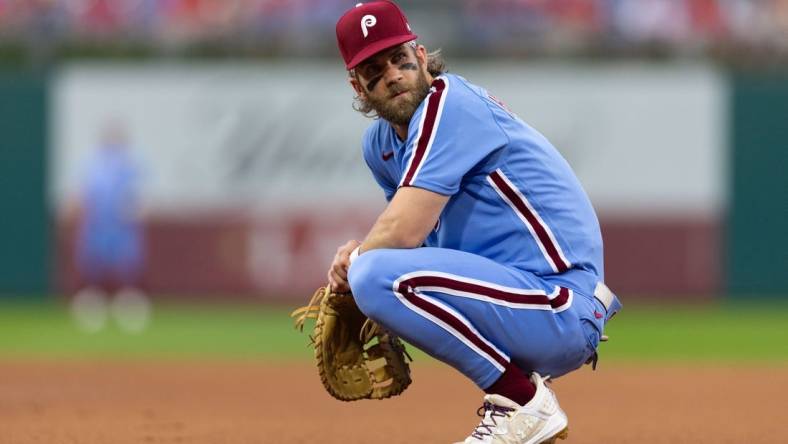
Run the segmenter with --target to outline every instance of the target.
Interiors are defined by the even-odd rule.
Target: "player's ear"
[[[414,51],[415,55],[422,65],[426,66],[428,57],[426,47],[422,45],[418,44],[414,49]]]
[[[348,80],[351,86],[354,90],[357,95],[362,98],[366,98],[366,93],[364,89],[358,80],[354,75],[350,74],[348,78]]]

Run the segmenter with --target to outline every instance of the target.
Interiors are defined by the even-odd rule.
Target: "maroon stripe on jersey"
[[[537,236],[537,241],[542,245],[554,267],[559,272],[564,272],[569,269],[569,265],[561,257],[555,244],[540,221],[518,194],[503,178],[500,172],[496,170],[489,176],[498,188],[509,200],[514,205],[517,210],[528,222]]]
[[[398,287],[398,292],[410,302],[414,305],[447,324],[466,339],[497,362],[504,367],[508,366],[509,359],[498,352],[479,337],[479,335],[472,330],[464,323],[453,314],[421,297],[414,292],[412,283],[409,279],[400,283]]]
[[[425,108],[423,124],[416,146],[413,152],[410,166],[406,173],[400,186],[410,186],[414,177],[425,157],[426,152],[433,133],[436,129],[437,116],[440,106],[441,99],[446,85],[444,80],[439,78],[434,81],[432,85],[435,89],[428,97],[428,102]]]
[[[556,310],[566,304],[569,298],[569,290],[561,286],[557,297],[550,299],[547,294],[523,294],[505,291],[500,289],[453,279],[442,276],[415,276],[403,282],[414,288],[433,287],[439,287],[489,297],[489,298],[517,304],[542,305],[549,306]]]

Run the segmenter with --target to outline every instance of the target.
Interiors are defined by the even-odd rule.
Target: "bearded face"
[[[367,95],[367,101],[370,107],[382,118],[396,125],[408,125],[414,113],[421,103],[429,93],[430,86],[426,77],[419,68],[415,78],[411,85],[397,84],[387,87],[384,95],[372,94]]]
[[[356,79],[363,89],[363,94],[359,94],[360,109],[365,112],[375,112],[380,117],[395,125],[407,126],[416,110],[429,93],[430,83],[422,61],[416,55],[415,49],[407,45],[403,45],[378,55],[362,64],[356,72]]]

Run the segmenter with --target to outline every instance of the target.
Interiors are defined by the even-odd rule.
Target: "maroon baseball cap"
[[[360,3],[343,15],[337,23],[336,30],[338,45],[348,70],[355,68],[360,62],[381,51],[403,43],[417,39],[418,36],[412,33],[406,17],[397,5],[390,1],[381,0],[367,3]]]

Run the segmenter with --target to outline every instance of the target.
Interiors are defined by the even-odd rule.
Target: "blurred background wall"
[[[150,292],[175,296],[300,297],[322,283],[325,268],[337,246],[349,238],[363,236],[384,203],[360,156],[360,137],[368,121],[350,109],[352,94],[335,47],[333,27],[337,18],[356,2],[335,0],[0,0],[0,154],[4,215],[0,220],[0,292],[73,292],[80,284],[74,265],[73,203],[89,156],[107,125],[122,125],[142,171],[142,207],[147,255],[143,279]],[[485,87],[552,141],[575,169],[599,213],[603,230],[608,284],[620,294],[701,297],[728,294],[785,293],[788,289],[788,178],[784,171],[788,122],[788,0],[437,0],[400,2],[425,46],[443,48],[451,71]]]

